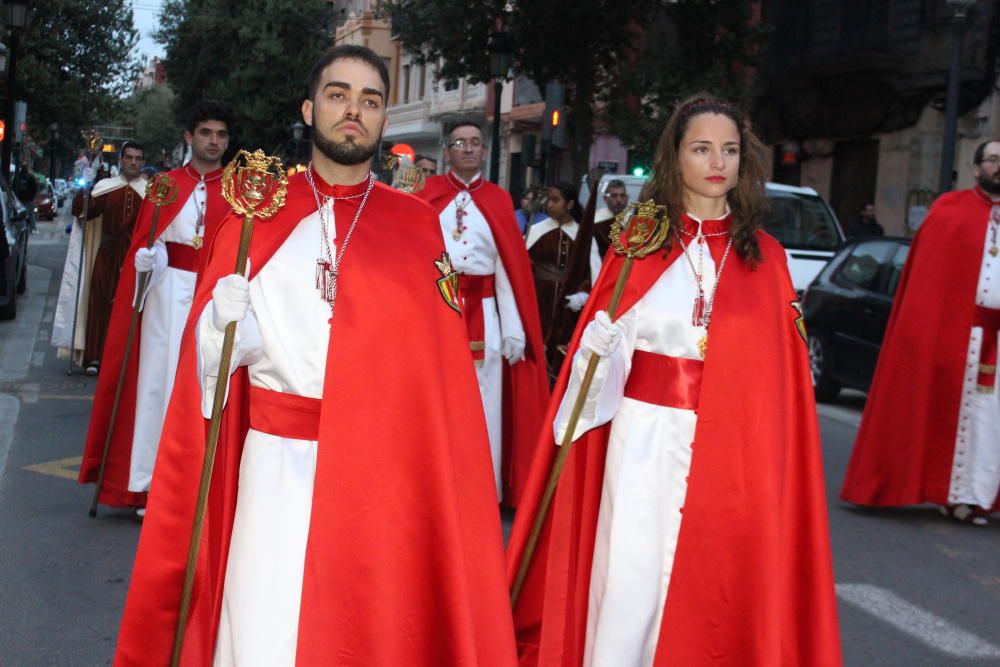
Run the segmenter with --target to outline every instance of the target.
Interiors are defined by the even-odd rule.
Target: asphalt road
[[[67,239],[63,220],[40,226],[30,245],[29,286],[15,321],[0,323],[0,667],[86,667],[110,664],[140,525],[132,512],[102,508],[96,520],[87,515],[93,487],[78,486],[75,477],[87,424],[95,380],[78,373],[67,375],[67,362],[57,359],[49,340]],[[1000,517],[985,528],[966,527],[939,516],[932,508],[874,511],[848,507],[836,500],[863,404],[863,396],[855,394],[820,408],[820,414],[845,664],[855,666],[931,667],[1000,665]]]

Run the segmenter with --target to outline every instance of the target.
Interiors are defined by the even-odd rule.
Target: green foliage
[[[174,108],[179,118],[195,102],[208,97],[229,102],[237,113],[234,141],[250,148],[263,148],[270,152],[284,152],[291,137],[290,127],[299,117],[300,105],[306,94],[306,79],[310,67],[330,41],[332,14],[331,5],[323,0],[298,0],[291,2],[276,0],[167,0],[164,4],[157,39],[165,48],[164,66],[176,95]]]
[[[162,166],[164,153],[169,156],[175,147],[183,141],[183,126],[177,120],[173,111],[174,93],[169,85],[160,85],[149,89],[136,92],[128,101],[128,121],[135,129],[135,138],[145,146],[147,163],[156,166]]]
[[[123,98],[129,93],[141,69],[140,64],[132,51],[138,40],[129,3],[125,0],[48,0],[31,3],[28,23],[21,36],[18,52],[16,97],[28,103],[29,130],[35,138],[44,141],[48,136],[50,123],[57,122],[66,152],[81,144],[80,130],[104,120],[121,108]]]

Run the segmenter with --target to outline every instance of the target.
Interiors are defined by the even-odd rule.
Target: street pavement
[[[97,519],[87,517],[93,487],[75,483],[96,380],[78,372],[67,375],[68,362],[58,359],[49,341],[66,246],[65,217],[53,223],[41,223],[29,246],[28,290],[18,305],[18,319],[0,325],[0,667],[87,667],[110,664],[141,523],[132,512],[101,507]],[[845,505],[836,499],[865,400],[862,394],[848,392],[836,403],[819,407],[845,664],[851,666],[932,667],[1000,665],[1000,516],[985,528],[968,527],[942,517],[929,507],[894,510],[866,510]]]

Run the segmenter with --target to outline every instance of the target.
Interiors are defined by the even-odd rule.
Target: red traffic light
[[[551,116],[551,126],[554,128],[559,126],[560,122],[560,111],[557,109],[553,109]]]
[[[5,137],[5,121],[1,120],[0,121],[0,142],[4,141]]]

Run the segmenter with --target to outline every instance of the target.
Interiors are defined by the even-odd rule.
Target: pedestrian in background
[[[877,221],[875,214],[875,209],[874,205],[870,203],[866,203],[862,208],[857,219],[846,224],[844,228],[844,232],[847,239],[853,239],[884,236],[884,229]]]
[[[946,193],[936,200],[912,242],[895,297],[883,344],[841,494],[843,500],[864,506],[901,506],[928,502],[940,505],[942,512],[959,521],[979,526],[987,524],[987,514],[1000,510],[1000,400],[996,378],[1000,301],[1000,138],[980,143],[974,154],[973,172],[976,183],[972,189]]]

